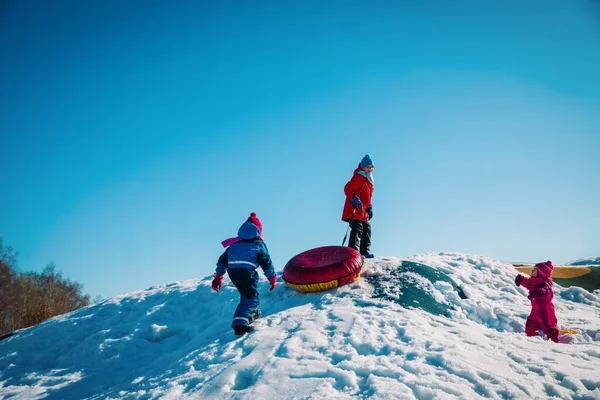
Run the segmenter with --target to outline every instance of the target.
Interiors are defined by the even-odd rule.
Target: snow
[[[579,330],[578,335],[564,335],[564,343],[555,344],[540,337],[529,338],[524,335],[524,322],[531,308],[524,289],[514,286],[515,269],[509,264],[480,256],[452,253],[430,253],[406,258],[380,257],[366,261],[360,281],[323,293],[304,294],[287,287],[279,278],[277,290],[269,292],[266,280],[260,284],[262,318],[255,322],[258,331],[240,338],[234,336],[229,325],[240,295],[226,278],[221,293],[210,291],[211,277],[159,286],[121,296],[46,321],[0,342],[0,397],[32,398],[221,399],[359,399],[531,398],[600,399],[600,298],[577,287],[564,289],[555,284],[555,304],[560,327]],[[427,288],[435,298],[452,306],[447,316],[431,314],[419,308],[405,308],[393,301],[373,297],[373,281],[399,267],[403,260],[426,264],[448,275],[469,297],[463,300],[449,283],[439,282]],[[390,286],[390,298],[397,295]]]
[[[588,257],[576,260],[569,263],[568,264],[568,265],[579,266],[596,265],[600,265],[600,257],[596,256],[597,257]]]

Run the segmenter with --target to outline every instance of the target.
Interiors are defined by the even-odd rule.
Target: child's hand
[[[356,208],[360,207],[363,204],[357,195],[354,195],[351,201],[352,205]]]
[[[516,286],[520,286],[520,285],[522,282],[524,278],[524,276],[520,274],[516,276],[515,281]]]
[[[219,275],[215,273],[214,276],[212,283],[212,288],[218,293],[222,286],[223,275]]]
[[[272,276],[274,277],[268,278],[268,280],[270,284],[270,291],[273,291],[275,289],[276,285],[277,275]]]

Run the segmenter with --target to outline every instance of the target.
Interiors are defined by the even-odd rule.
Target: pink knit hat
[[[549,277],[551,277],[552,273],[552,271],[554,267],[549,259],[548,261],[540,263],[535,264],[536,269],[537,268],[538,272],[538,276]]]

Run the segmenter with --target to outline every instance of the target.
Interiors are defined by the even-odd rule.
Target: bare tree
[[[11,300],[14,296],[12,289],[16,278],[16,274],[15,270],[17,257],[18,255],[11,246],[4,247],[2,237],[0,237],[0,334],[9,330],[12,325],[13,305]]]
[[[80,283],[71,281],[56,270],[54,263],[48,264],[41,273],[33,272],[25,272],[21,273],[16,271],[17,253],[10,247],[4,247],[0,236],[0,335],[15,330],[38,324],[51,317],[69,312],[90,304],[90,297],[82,292],[83,287]]]

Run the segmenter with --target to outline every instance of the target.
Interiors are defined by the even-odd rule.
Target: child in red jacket
[[[552,282],[551,275],[554,268],[551,261],[535,264],[530,279],[520,274],[515,279],[516,286],[522,286],[529,290],[529,298],[532,305],[532,309],[530,314],[526,321],[525,333],[529,336],[538,336],[540,328],[547,337],[553,341],[558,343],[560,339],[560,334],[557,325],[557,319],[555,313],[555,309],[552,301],[553,297]]]
[[[371,202],[374,185],[373,173],[374,165],[371,157],[368,153],[361,161],[358,167],[354,172],[352,177],[344,188],[346,199],[343,211],[342,220],[350,224],[351,232],[348,246],[360,252],[363,257],[368,258],[375,257],[370,253],[371,241],[371,226],[369,222],[373,215]]]

